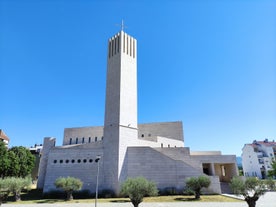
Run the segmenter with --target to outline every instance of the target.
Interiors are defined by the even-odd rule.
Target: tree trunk
[[[21,200],[20,192],[16,192],[14,193],[15,199],[16,202]]]
[[[195,194],[195,199],[198,199],[196,200],[200,199],[200,192],[196,191]]]
[[[70,191],[67,191],[67,196],[66,200],[68,201],[73,200],[73,196],[72,193],[74,192]]]
[[[246,200],[246,201],[248,205],[248,207],[255,207],[256,205],[256,201],[253,199],[250,199]]]
[[[134,207],[138,207],[139,205],[139,203],[135,202],[132,201],[132,203]]]

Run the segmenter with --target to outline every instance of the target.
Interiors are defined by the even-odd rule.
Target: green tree
[[[0,207],[2,203],[7,198],[9,193],[8,188],[8,184],[6,179],[4,179],[0,178]]]
[[[35,158],[27,148],[21,146],[19,147],[14,147],[10,149],[7,148],[3,142],[0,142],[0,178],[11,177],[20,177],[24,178],[30,174],[34,166]]]
[[[230,186],[235,195],[243,195],[244,199],[247,203],[249,207],[255,207],[256,203],[260,196],[264,195],[268,190],[272,190],[275,189],[275,185],[274,181],[270,180],[260,180],[254,177],[250,177],[245,179],[246,180],[239,178],[241,177],[234,177],[231,181]]]
[[[83,184],[81,180],[73,177],[69,177],[70,176],[66,177],[61,177],[57,179],[56,178],[55,185],[56,187],[61,189],[66,192],[66,200],[73,200],[73,196],[72,194],[74,191],[81,190]]]
[[[10,161],[8,155],[8,150],[4,143],[2,142],[0,142],[0,178],[4,178],[4,177],[8,176],[8,172],[10,165]]]
[[[272,170],[269,170],[268,172],[268,176],[274,178],[276,177],[276,162],[274,159],[271,164],[272,166]]]
[[[186,191],[193,192],[195,196],[195,199],[200,199],[201,190],[203,187],[208,188],[211,183],[210,179],[208,177],[204,176],[201,176],[197,177],[192,177],[187,179],[186,182]]]
[[[156,196],[158,193],[157,187],[156,187],[155,183],[152,182],[142,177],[137,177],[135,178],[129,178],[122,184],[121,189],[121,194],[124,196],[128,196],[130,199],[134,207],[138,207],[141,202],[142,202],[144,197],[147,196]]]
[[[21,199],[21,191],[24,189],[28,189],[31,185],[32,184],[31,179],[30,177],[21,178],[17,177],[7,177],[9,178],[4,178],[4,181],[5,179],[7,183],[6,183],[8,191],[12,193],[13,193],[14,199],[16,201],[20,201]]]
[[[34,167],[35,162],[35,158],[27,148],[20,146],[18,147],[14,147],[9,150],[11,154],[13,152],[18,159],[17,162],[13,163],[14,164],[10,167],[14,168],[9,170],[15,173],[11,176],[19,177],[23,177],[23,178],[31,174],[32,170]],[[15,156],[9,156],[11,157],[16,160],[17,159],[13,157]]]

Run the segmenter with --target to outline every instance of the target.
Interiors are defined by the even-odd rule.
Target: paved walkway
[[[245,201],[240,201],[242,202],[174,202],[168,203],[164,202],[160,203],[142,203],[138,206],[141,207],[247,207],[247,205]],[[96,205],[93,203],[79,203],[61,204],[56,203],[52,204],[4,204],[0,207],[93,207]],[[276,192],[268,192],[257,201],[257,203],[256,207],[276,207]],[[130,203],[98,203],[97,207],[131,207],[134,206]]]

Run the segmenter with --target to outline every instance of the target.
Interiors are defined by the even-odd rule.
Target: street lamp
[[[97,164],[97,173],[96,184],[96,188],[95,203],[95,207],[97,207],[97,203],[98,193],[98,184],[99,170],[99,162],[101,157],[98,155],[95,160],[95,161]]]

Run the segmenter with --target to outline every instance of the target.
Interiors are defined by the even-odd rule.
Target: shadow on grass
[[[176,201],[199,201],[199,199],[191,198],[179,197],[174,199]]]
[[[45,200],[40,200],[35,202],[35,203],[40,204],[47,203],[45,204],[49,203],[50,204],[60,202],[60,200],[58,199],[49,199]]]
[[[115,203],[125,203],[130,202],[130,201],[126,199],[122,200],[121,199],[119,200],[110,200],[110,202]]]

